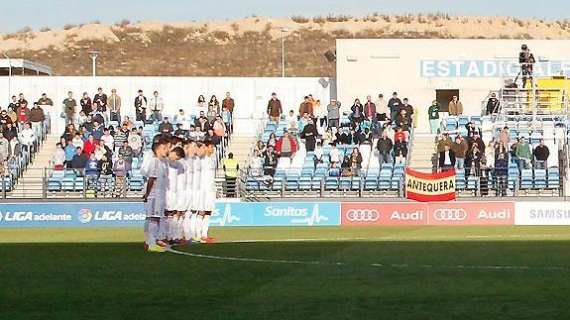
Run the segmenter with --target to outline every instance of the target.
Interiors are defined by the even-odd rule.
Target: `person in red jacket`
[[[286,131],[285,130],[284,134],[276,143],[275,149],[277,153],[281,157],[288,157],[293,158],[293,157],[297,150],[297,144],[296,139],[292,136]]]
[[[19,107],[18,107],[16,112],[17,116],[18,123],[20,128],[21,131],[23,127],[23,124],[28,122],[30,110],[27,105],[27,102],[22,102]]]
[[[401,127],[399,127],[395,133],[394,136],[394,141],[397,141],[401,139],[403,141],[407,141],[406,136],[406,135]]]
[[[83,152],[88,155],[89,155],[95,151],[97,144],[97,142],[92,135],[89,135],[87,140],[84,143],[83,148]]]

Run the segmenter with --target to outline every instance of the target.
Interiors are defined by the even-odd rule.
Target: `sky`
[[[534,0],[358,0],[182,0],[0,0],[0,32],[14,32],[28,26],[36,30],[45,27],[53,29],[61,28],[66,24],[88,23],[97,20],[106,24],[112,24],[127,18],[132,22],[149,20],[167,22],[198,20],[219,20],[241,18],[252,15],[276,17],[288,17],[293,15],[314,16],[333,14],[342,14],[360,16],[376,12],[383,14],[426,13],[442,12],[452,15],[472,15],[530,17],[552,19],[564,19],[570,17],[570,0],[550,0],[542,2]]]

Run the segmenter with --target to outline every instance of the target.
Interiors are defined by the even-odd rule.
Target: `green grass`
[[[306,261],[319,261],[318,265],[215,260],[171,254],[148,254],[142,251],[140,229],[38,229],[0,230],[0,319],[340,319],[569,319],[568,305],[570,288],[570,233],[567,227],[475,227],[453,228],[431,227],[391,228],[237,228],[213,229],[212,233],[222,241],[295,239],[320,239],[322,241],[234,243],[178,247],[182,251],[213,256]],[[463,269],[458,266],[525,266],[529,269]],[[564,268],[553,270],[546,268],[555,266]]]

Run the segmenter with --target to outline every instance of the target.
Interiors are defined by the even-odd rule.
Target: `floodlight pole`
[[[11,85],[12,71],[11,58],[5,53],[3,53],[3,56],[7,59],[8,63],[8,73],[9,71],[8,78],[8,101],[10,101],[11,95]]]
[[[289,30],[286,28],[282,28],[280,29],[281,33],[281,62],[282,68],[281,66],[282,71],[282,75],[281,75],[284,79],[285,75],[285,62],[286,64],[285,57],[285,35]]]
[[[92,50],[94,51],[90,51],[89,53],[92,60],[92,76],[95,77],[96,77],[96,61],[99,54],[99,53],[100,52]]]

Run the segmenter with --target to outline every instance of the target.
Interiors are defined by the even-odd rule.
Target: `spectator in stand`
[[[381,138],[379,140],[378,138],[377,147],[379,154],[379,159],[380,167],[381,167],[383,163],[393,163],[393,161],[391,155],[393,144],[392,140],[389,137],[386,131],[384,131]]]
[[[341,177],[352,177],[352,175],[353,175],[351,166],[350,157],[347,155],[346,154],[343,158],[343,160],[341,166]]]
[[[476,127],[475,123],[473,121],[469,121],[465,126],[467,131],[467,137],[471,138],[475,136],[476,134],[480,136],[481,136],[482,132],[480,128]]]
[[[296,115],[295,117],[294,110],[290,110],[288,114],[286,115],[285,119],[287,126],[287,130],[292,133],[297,133],[298,131],[298,119]]]
[[[78,132],[76,132],[75,135],[71,141],[74,147],[75,148],[79,147],[83,147],[84,143],[83,139],[81,138],[81,134]]]
[[[222,106],[222,110],[221,117],[225,126],[226,130],[226,132],[228,135],[232,133],[233,131],[233,125],[232,114],[229,110],[227,106]]]
[[[29,120],[31,123],[32,128],[36,134],[38,138],[43,139],[43,125],[45,118],[44,112],[42,108],[39,106],[37,102],[35,102],[32,108],[29,113]]]
[[[24,149],[31,153],[35,151],[36,141],[36,136],[34,132],[31,128],[30,124],[26,122],[24,125],[23,129],[20,131],[19,135],[19,139]]]
[[[329,154],[331,164],[336,164],[340,163],[341,159],[340,151],[338,150],[336,142],[331,145],[332,146],[331,150]]]
[[[403,101],[402,105],[400,107],[400,111],[403,110],[405,110],[408,117],[409,122],[411,123],[412,121],[412,117],[414,113],[414,108],[409,102],[408,98],[404,98]]]
[[[356,127],[363,121],[364,115],[363,113],[364,109],[363,105],[361,104],[359,98],[355,99],[354,103],[351,108],[352,114],[351,112],[351,117],[352,127],[354,128]]]
[[[208,104],[208,110],[212,110],[215,114],[221,113],[219,112],[221,111],[219,102],[216,96],[214,95],[212,95]]]
[[[452,116],[459,116],[463,114],[463,106],[461,100],[460,102],[457,96],[453,96],[451,101],[449,103],[449,115]]]
[[[18,117],[17,121],[19,130],[22,130],[24,123],[27,123],[29,120],[29,116],[30,110],[28,107],[26,102],[22,102],[17,110],[17,115]]]
[[[499,141],[503,146],[506,149],[508,149],[510,144],[510,136],[509,129],[508,127],[504,127],[501,131],[499,135]]]
[[[68,97],[64,100],[63,101],[63,107],[66,120],[66,124],[74,124],[75,122],[75,114],[77,105],[76,101],[73,97],[73,95],[72,91],[68,91]]]
[[[408,151],[407,143],[400,134],[395,141],[393,149],[394,150],[395,162],[398,163],[405,164]]]
[[[10,123],[7,123],[6,127],[3,132],[4,137],[10,141],[13,138],[18,138],[18,131],[14,124],[12,122],[8,122]]]
[[[96,159],[95,154],[90,154],[89,158],[85,161],[84,174],[87,179],[87,184],[89,188],[94,188],[92,187],[96,186],[98,175],[99,177],[99,161]]]
[[[11,98],[12,100],[8,106],[7,109],[16,112],[17,110],[20,106],[20,104],[18,100],[17,96],[13,95]]]
[[[108,98],[101,87],[100,87],[96,90],[98,90],[97,94],[94,95],[93,102],[93,110],[101,112],[103,116],[105,121],[109,121],[109,117],[107,107]]]
[[[255,145],[254,150],[255,151],[257,151],[260,155],[264,153],[266,148],[264,142],[260,140],[259,139]]]
[[[363,159],[358,147],[354,147],[350,156],[350,161],[351,171],[353,175],[354,176],[358,176],[360,175],[360,171],[362,167],[362,163]]]
[[[208,120],[205,115],[203,111],[200,111],[200,115],[195,121],[195,126],[198,131],[205,132],[209,129],[210,125]]]
[[[275,169],[277,165],[278,161],[277,155],[272,146],[268,146],[266,151],[264,155],[264,162],[263,166],[264,170],[264,175],[267,175],[273,177],[275,173]]]
[[[84,92],[82,97],[80,101],[81,111],[86,115],[90,114],[93,110],[92,101],[87,92]]]
[[[282,112],[282,108],[281,101],[277,98],[277,94],[276,93],[272,93],[271,98],[268,102],[267,110],[267,114],[268,114],[270,120],[279,123]]]
[[[7,126],[10,122],[11,125],[13,122],[11,118],[8,115],[6,110],[2,110],[0,113],[0,131],[4,132],[6,130]]]
[[[193,114],[197,117],[201,112],[205,112],[203,113],[206,114],[208,110],[208,105],[204,96],[203,95],[199,95],[197,102],[196,108],[196,112]]]
[[[318,135],[317,129],[312,119],[309,118],[308,121],[307,125],[303,128],[303,130],[300,135],[301,139],[305,139],[305,148],[307,152],[315,151],[316,139]]]
[[[153,122],[160,122],[163,118],[162,113],[164,108],[164,104],[163,99],[159,94],[158,91],[154,91],[153,94],[148,104],[148,107],[149,105],[151,112],[152,110],[151,118]]]
[[[88,119],[90,119],[84,112],[82,109],[79,113],[78,120],[78,124],[80,127],[84,125],[87,121],[91,121]]]
[[[541,138],[539,145],[535,147],[533,153],[535,161],[535,168],[538,169],[546,169],[547,167],[547,162],[550,152],[549,153],[549,148],[544,144],[544,140],[542,139]]]
[[[381,121],[385,121],[388,117],[388,108],[387,103],[384,98],[383,94],[378,94],[378,98],[375,102],[376,109],[377,113],[377,118]]]
[[[399,113],[402,102],[399,98],[397,92],[393,92],[392,97],[388,102],[388,107],[390,111],[390,120],[394,120],[398,114]]]
[[[471,148],[473,144],[476,144],[478,148],[481,152],[483,154],[485,154],[485,148],[486,146],[479,133],[476,130],[472,138],[467,137],[469,138],[468,143],[470,147]]]
[[[224,138],[226,135],[226,127],[220,115],[217,115],[212,125],[212,128],[215,135],[221,138]]]
[[[99,176],[98,180],[100,195],[103,197],[105,197],[112,194],[113,174],[113,166],[111,157],[104,155],[101,160],[99,160],[98,164]]]
[[[323,144],[324,145],[328,145],[336,141],[334,133],[333,134],[333,128],[330,128],[330,127],[326,129],[322,136],[321,140]],[[335,131],[336,129],[336,128],[334,129]]]
[[[19,96],[18,102],[21,106],[21,104],[26,104],[27,106],[28,102],[25,98],[23,93],[20,93]]]
[[[105,128],[103,132],[104,132],[103,135],[100,140],[104,142],[105,146],[112,150],[114,149],[115,142],[114,137],[110,134],[110,130],[107,128]]]
[[[297,142],[295,138],[290,135],[288,131],[284,131],[284,133],[282,137],[277,141],[275,148],[276,153],[281,157],[288,157],[292,159],[297,151]]]
[[[409,116],[407,113],[406,109],[402,108],[396,118],[395,121],[396,126],[400,128],[404,131],[410,131],[411,120]]]
[[[138,90],[138,94],[134,101],[135,113],[135,120],[137,121],[141,121],[146,122],[147,99],[144,95],[143,90]]]
[[[99,124],[99,122],[95,121],[93,122],[94,126],[93,129],[91,133],[95,140],[100,140],[102,137],[104,132],[103,131],[104,127]]]
[[[331,177],[340,177],[341,173],[340,168],[339,170],[338,163],[340,162],[332,162],[328,171],[328,176]]]
[[[428,109],[428,115],[431,133],[433,134],[437,134],[439,132],[440,128],[440,114],[439,116],[440,109],[439,105],[437,101],[438,100],[433,100],[431,105]]]
[[[443,147],[447,146],[451,149],[452,149],[453,141],[450,139],[449,135],[450,134],[446,132],[441,135],[438,138],[436,146],[437,153],[439,153],[443,152],[445,148]]]
[[[46,93],[42,93],[41,97],[38,101],[38,105],[46,107],[49,106],[53,106],[53,102],[52,99],[48,98]]]
[[[318,126],[318,128],[326,128],[328,125],[327,111],[327,107],[324,105],[319,102],[321,101],[315,100],[313,104],[313,110],[315,118],[315,126]]]
[[[226,92],[225,98],[223,99],[222,104],[222,109],[227,108],[227,109],[230,113],[230,119],[229,123],[231,124],[232,123],[231,119],[232,119],[235,106],[235,101],[231,96],[230,92]]]
[[[117,93],[116,89],[112,89],[111,91],[111,95],[107,98],[107,106],[109,110],[110,118],[111,121],[120,121],[121,119],[121,99],[119,95]]]
[[[370,95],[369,96],[368,94],[366,103],[364,105],[364,115],[366,119],[372,122],[375,122],[377,118],[377,108],[376,104],[372,102],[372,99]]]
[[[113,170],[115,177],[114,197],[124,198],[126,195],[126,178],[128,173],[131,169],[131,163],[127,161],[123,158],[123,155],[119,153],[118,158],[113,165]]]
[[[205,135],[204,141],[208,141],[212,143],[214,146],[218,147],[221,143],[222,138],[220,137],[215,134],[213,129],[211,127],[207,132],[206,137]]]
[[[331,128],[335,128],[338,130],[340,126],[340,111],[341,103],[335,99],[331,99],[330,103],[327,107],[327,113],[328,127]]]
[[[100,124],[103,125],[106,123],[106,116],[104,113],[99,110],[95,110],[92,114],[92,121]]]
[[[498,113],[500,104],[498,99],[497,98],[495,93],[492,93],[489,99],[488,100],[486,107],[486,115],[496,114]]]
[[[468,152],[466,158],[466,176],[473,175],[479,177],[481,176],[481,168],[482,158],[484,154],[479,148],[478,144],[473,144],[471,148]]]
[[[465,166],[465,160],[467,153],[469,149],[469,146],[466,140],[460,135],[459,135],[455,138],[455,142],[452,144],[451,149],[455,157],[455,168],[459,170],[463,170]]]
[[[98,142],[97,140],[96,146],[94,152],[95,155],[97,160],[100,161],[102,160],[104,156],[107,156],[109,159],[112,155],[112,151],[105,145],[104,141],[100,140]]]
[[[278,140],[275,134],[276,133],[271,133],[268,139],[267,143],[267,147],[272,147],[274,150],[277,144],[277,140]]]
[[[171,123],[169,121],[168,117],[164,117],[158,128],[158,130],[161,134],[170,135],[171,135],[173,131],[173,127]]]
[[[188,117],[183,109],[179,109],[179,113],[178,114],[174,116],[174,123],[178,124],[182,124],[182,128],[185,130],[188,130],[188,124],[190,120],[190,117]]]
[[[183,128],[183,124],[181,123],[177,123],[176,125],[176,129],[173,134],[176,138],[177,137],[184,139],[186,138],[188,133],[186,129],[185,131]]]
[[[128,143],[128,145],[132,148],[134,157],[140,157],[142,149],[143,144],[142,143],[142,138],[138,132],[136,128],[133,128],[127,139]]]
[[[125,116],[123,121],[122,124],[124,126],[126,125],[128,129],[128,130],[132,130],[134,128],[134,124],[131,120],[129,116]]]
[[[56,145],[56,149],[54,153],[54,165],[53,169],[56,170],[63,170],[64,168],[64,164],[66,160],[66,155],[64,150],[62,147],[61,143],[57,143]]]
[[[264,160],[261,153],[257,150],[255,150],[254,153],[253,157],[250,163],[250,167],[249,174],[254,177],[260,177],[264,175],[263,168]]]
[[[9,141],[2,135],[0,135],[0,164],[2,164],[8,160],[10,154],[9,145]]]
[[[446,171],[451,169],[454,168],[455,164],[455,156],[453,152],[448,145],[444,145],[444,147],[443,151],[439,153],[438,158],[438,167],[440,172]]]
[[[403,140],[401,141],[406,141],[406,135],[401,127],[398,127],[394,135],[394,141]]]
[[[314,117],[313,102],[312,104],[311,98],[310,96],[306,96],[305,95],[304,100],[300,105],[299,110],[299,115],[301,116],[305,116],[303,115],[307,114],[312,118]]]
[[[72,142],[73,141],[67,141],[67,144],[65,148],[64,147],[65,157],[65,163],[67,168],[72,168],[72,161],[77,151],[77,149],[81,149],[80,145],[76,147]]]
[[[5,138],[9,140],[10,158],[10,159],[14,159],[20,157],[22,154],[22,146],[18,139],[16,135],[14,135],[9,138],[7,137]]]
[[[87,140],[84,142],[83,147],[83,151],[88,155],[94,152],[96,148],[97,144],[97,142],[94,138],[93,135],[89,135]]]
[[[127,126],[123,124],[123,125],[116,133],[114,137],[115,145],[115,150],[116,150],[123,146],[124,142],[127,141],[129,133],[129,130]]]
[[[128,141],[124,141],[122,145],[118,150],[118,155],[120,155],[124,160],[130,164],[132,164],[134,153],[133,149],[129,145]]]
[[[496,196],[506,196],[507,185],[508,181],[508,159],[505,158],[504,154],[498,154],[496,161],[495,162],[494,172],[497,183]]]
[[[87,157],[87,153],[83,152],[82,148],[78,147],[77,149],[76,147],[76,152],[72,159],[70,167],[75,171],[77,175],[82,176],[88,159]]]

